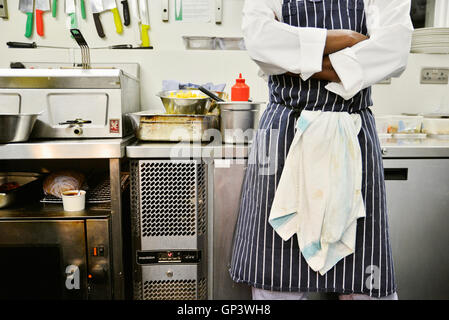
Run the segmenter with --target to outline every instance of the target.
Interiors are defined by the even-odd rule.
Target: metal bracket
[[[223,1],[221,0],[215,0],[215,6],[216,4],[215,11],[215,20],[216,24],[221,24],[223,19]]]
[[[4,19],[8,19],[7,1],[8,0],[0,0],[0,17]]]
[[[168,22],[169,20],[169,0],[162,0],[161,7],[162,17],[162,21],[164,22]]]

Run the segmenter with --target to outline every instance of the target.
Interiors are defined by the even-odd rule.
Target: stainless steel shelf
[[[111,214],[111,208],[110,204],[92,205],[87,204],[85,211],[75,212],[67,212],[63,210],[63,204],[43,204],[39,202],[35,202],[22,205],[17,205],[1,209],[0,210],[0,220],[19,220],[30,219],[34,220],[51,219],[93,219],[108,218]]]
[[[123,158],[125,155],[125,147],[136,139],[132,136],[120,139],[78,139],[74,140],[70,139],[50,140],[33,140],[23,143],[0,144],[0,160],[31,159],[104,159]]]

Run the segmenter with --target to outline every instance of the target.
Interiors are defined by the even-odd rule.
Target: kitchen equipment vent
[[[205,294],[206,290],[206,281],[203,277],[198,284],[196,280],[166,280],[150,281],[146,281],[143,286],[143,300],[201,300],[206,298]]]
[[[163,249],[197,249],[196,238],[206,234],[206,219],[206,165],[196,160],[177,161],[159,160],[161,161],[141,160],[130,165],[134,176],[132,187],[132,196],[134,208],[133,212],[139,212],[139,218],[134,217],[135,223],[139,225],[142,242],[142,250]]]

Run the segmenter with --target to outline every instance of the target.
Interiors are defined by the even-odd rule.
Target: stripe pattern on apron
[[[258,131],[251,147],[246,174],[242,191],[240,210],[234,235],[230,274],[235,282],[248,284],[259,289],[287,292],[334,292],[344,294],[358,293],[376,297],[384,297],[396,292],[396,285],[388,229],[384,175],[381,149],[372,112],[368,107],[372,105],[371,88],[367,88],[348,101],[324,89],[328,82],[311,79],[303,82],[299,77],[281,75],[270,77],[269,83],[270,95],[270,103],[261,118]],[[356,252],[340,261],[323,276],[311,269],[300,253],[296,235],[289,240],[284,242],[274,231],[268,222],[271,206],[290,146],[296,133],[295,124],[302,110],[315,110],[356,113],[360,114],[362,121],[362,129],[359,135],[363,164],[363,177],[362,190],[366,211],[366,218],[358,220],[357,229]],[[284,22],[297,27],[314,27],[330,29],[350,29],[367,35],[365,19],[364,0],[284,0],[283,9]]]

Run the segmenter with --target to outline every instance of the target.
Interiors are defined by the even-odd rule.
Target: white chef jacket
[[[411,45],[413,29],[410,14],[411,0],[364,0],[368,33],[370,38],[351,47],[329,55],[332,64],[341,81],[340,83],[331,82],[327,85],[326,89],[348,100],[364,89],[378,82],[388,78],[400,76],[406,67]],[[277,75],[289,72],[301,75],[302,80],[306,80],[316,73],[322,71],[322,62],[327,33],[327,29],[290,26],[282,22],[282,0],[245,0],[242,27],[246,46],[250,56],[259,66],[265,75]]]

